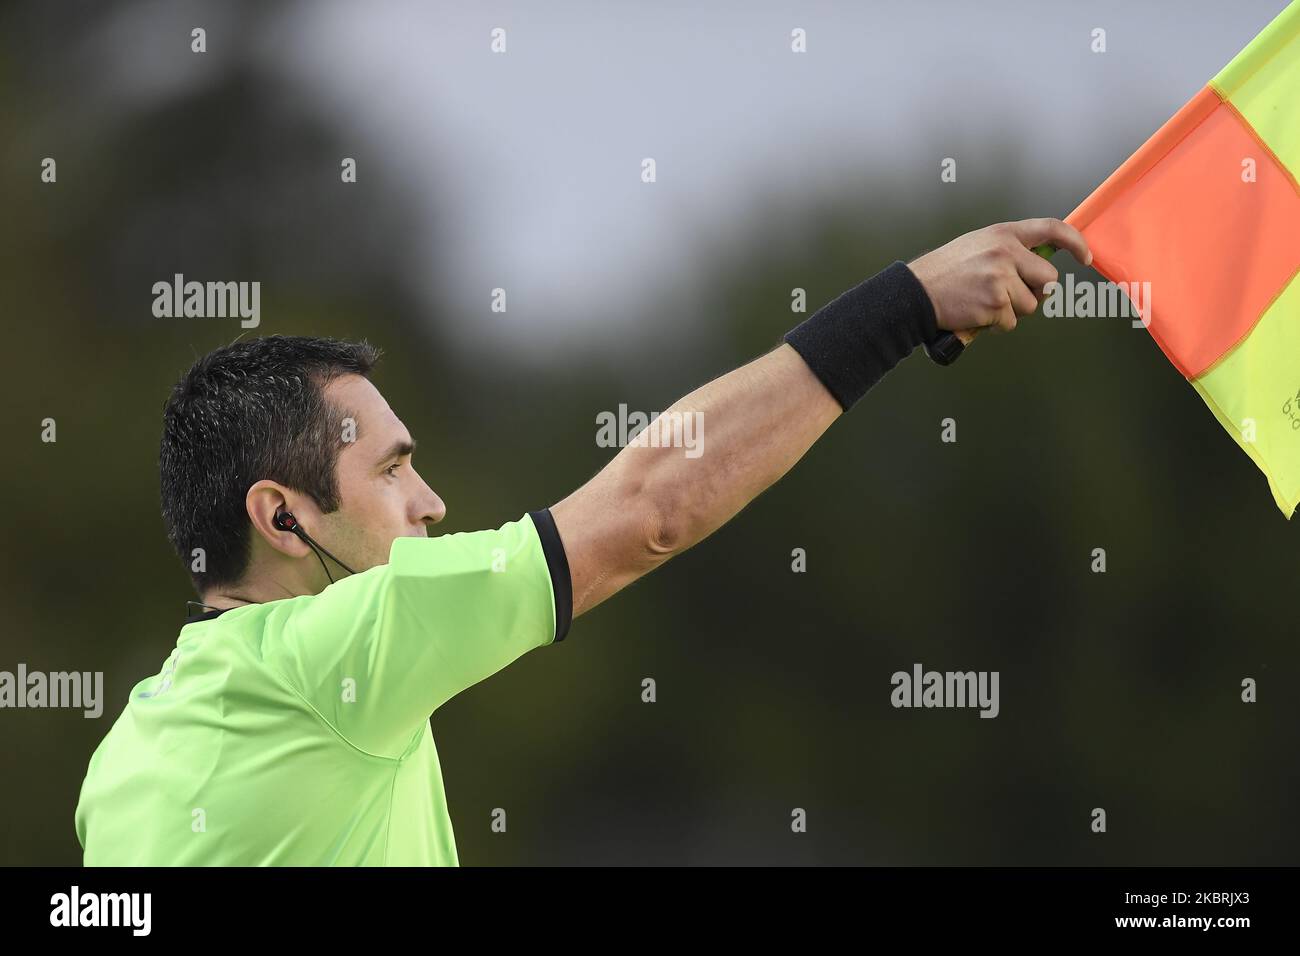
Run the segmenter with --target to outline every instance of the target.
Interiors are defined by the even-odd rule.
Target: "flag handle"
[[[962,354],[966,347],[982,330],[977,328],[956,332],[946,332],[932,343],[925,346],[926,353],[936,363],[944,366],[952,364]],[[1049,243],[1033,247],[1032,251],[1046,259],[1050,259],[1058,248]]]

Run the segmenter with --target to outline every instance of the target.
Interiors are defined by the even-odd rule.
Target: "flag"
[[[1300,0],[1294,0],[1240,53],[1065,219],[1084,234],[1094,255],[1093,268],[1123,288],[1150,289],[1150,301],[1142,304],[1141,319],[1162,351],[1194,387],[1224,427],[1264,472],[1278,505],[1289,520],[1300,499],[1300,184]]]

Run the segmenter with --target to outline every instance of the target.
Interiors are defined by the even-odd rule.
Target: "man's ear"
[[[305,557],[309,552],[309,546],[294,533],[275,527],[274,516],[281,510],[292,511],[289,505],[290,493],[285,487],[273,481],[264,479],[252,484],[246,495],[246,511],[254,530],[272,549],[291,557]]]

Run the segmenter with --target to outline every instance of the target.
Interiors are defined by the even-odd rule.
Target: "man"
[[[275,336],[228,345],[199,360],[174,389],[166,407],[160,459],[163,513],[171,541],[190,570],[206,612],[185,625],[161,672],[136,684],[123,712],[91,759],[74,821],[87,865],[422,865],[459,863],[428,717],[445,701],[537,647],[563,640],[572,620],[710,534],[791,468],[834,420],[907,354],[947,332],[1015,328],[1017,316],[1031,313],[1058,272],[1029,248],[1047,242],[1092,261],[1082,235],[1056,219],[990,225],[905,264],[899,261],[836,299],[786,335],[782,345],[681,399],[580,489],[549,509],[533,511],[495,530],[427,537],[447,508],[413,468],[414,439],[367,377],[378,355],[369,345]],[[709,429],[707,455],[688,456],[667,431],[675,414],[701,414]]]

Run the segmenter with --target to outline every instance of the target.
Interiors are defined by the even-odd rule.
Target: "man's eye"
[[[385,473],[391,477],[396,477],[393,473],[395,469],[399,468],[401,466],[400,461],[399,463],[395,463],[389,466],[385,469]]]

